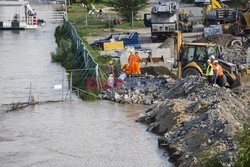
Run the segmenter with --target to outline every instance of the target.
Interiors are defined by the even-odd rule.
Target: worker
[[[222,87],[223,85],[224,87],[224,83],[223,78],[224,78],[223,69],[221,65],[219,64],[217,60],[216,59],[215,64],[217,73],[216,74],[217,81],[218,85]],[[216,84],[216,81],[215,82]]]
[[[130,69],[128,68],[130,68],[128,64],[122,64],[121,74],[123,72],[127,74],[125,75],[129,75],[130,73]]]
[[[211,63],[213,68],[213,83],[216,83],[217,78],[216,74],[217,74],[215,63],[216,59],[215,61],[215,56],[213,55],[209,58],[211,59]]]
[[[111,61],[108,62],[108,67],[109,77],[107,81],[107,86],[108,84],[109,88],[114,88],[114,71],[113,62]]]
[[[134,65],[135,70],[135,74],[141,74],[140,67],[140,63],[142,59],[141,58],[138,53],[139,52],[135,52],[135,55],[136,59]]]
[[[213,84],[216,84],[217,80],[217,79],[218,75],[217,77],[218,71],[218,60],[214,60],[213,69]],[[211,63],[212,65],[212,60]]]
[[[136,72],[135,68],[136,56],[134,54],[132,49],[131,48],[130,53],[128,60],[129,64],[129,70],[130,68],[129,73],[131,74],[135,74],[135,70]]]
[[[108,67],[109,75],[112,75],[114,78],[114,71],[113,62],[111,61],[108,62]]]
[[[215,60],[215,56],[213,55],[211,55],[210,60],[211,60],[211,64],[214,65]]]
[[[209,58],[207,61],[208,66],[207,64],[206,75],[208,79],[208,83],[211,85],[213,85],[213,67],[211,63],[211,61]]]

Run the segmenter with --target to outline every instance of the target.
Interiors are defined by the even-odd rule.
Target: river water
[[[135,122],[138,115],[146,109],[145,106],[135,105],[122,105],[106,101],[84,102],[75,97],[73,101],[67,101],[63,102],[38,105],[14,112],[4,112],[1,105],[0,116],[0,167],[29,167],[33,166],[38,167],[45,167],[52,166],[56,167],[69,166],[75,167],[80,166],[89,167],[122,167],[168,167],[172,166],[168,161],[167,155],[157,147],[157,137],[147,132],[145,126]],[[0,104],[8,104],[12,102],[26,101],[31,93],[36,100],[42,101],[49,100],[60,100],[62,92],[59,90],[54,90],[54,85],[62,83],[62,74],[64,70],[60,65],[51,62],[50,56],[50,52],[55,50],[56,46],[53,35],[56,24],[49,23],[45,26],[36,30],[18,31],[0,31]]]

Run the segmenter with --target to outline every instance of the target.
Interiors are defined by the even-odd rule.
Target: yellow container
[[[120,50],[124,49],[124,45],[123,41],[119,41],[115,42],[105,42],[103,45],[103,49],[104,51],[115,50]]]

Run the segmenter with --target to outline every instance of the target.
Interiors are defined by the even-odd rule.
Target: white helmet
[[[218,60],[215,60],[215,63],[218,63]]]
[[[207,62],[211,62],[211,59],[208,59]]]
[[[215,59],[215,56],[213,55],[212,54],[211,59]]]

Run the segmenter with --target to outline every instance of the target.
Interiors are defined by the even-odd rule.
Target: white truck
[[[151,27],[151,35],[152,41],[155,41],[159,39],[165,39],[168,37],[172,36],[177,29],[178,23],[177,12],[178,14],[178,4],[174,1],[170,1],[168,2],[160,2],[156,4],[153,5],[151,12],[151,14],[144,14],[144,23],[146,27]]]
[[[210,0],[195,0],[195,2],[194,2],[196,6],[201,6],[201,7],[205,5],[206,4],[210,4]]]

